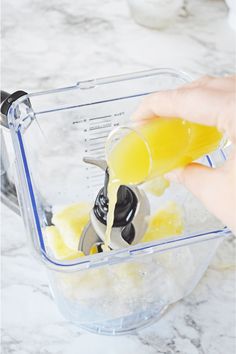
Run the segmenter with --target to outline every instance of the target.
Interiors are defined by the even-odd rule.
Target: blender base
[[[164,307],[155,311],[148,311],[142,312],[138,314],[125,317],[114,320],[108,321],[102,323],[86,324],[79,324],[79,327],[89,332],[96,334],[102,335],[113,336],[124,335],[132,333],[149,326],[157,322],[162,316],[169,306],[167,305]]]

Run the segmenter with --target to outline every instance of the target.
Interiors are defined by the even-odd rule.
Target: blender
[[[121,186],[119,190],[114,222],[111,234],[110,252],[102,252],[108,207],[107,186],[109,175],[106,164],[104,147],[106,139],[113,129],[129,123],[130,116],[144,96],[157,91],[173,89],[189,81],[189,75],[170,69],[155,69],[142,72],[79,82],[74,86],[30,94],[20,90],[11,95],[2,91],[1,119],[2,148],[1,155],[1,200],[15,212],[22,215],[33,255],[43,264],[47,272],[52,295],[64,316],[81,327],[96,333],[116,335],[130,332],[156,321],[171,304],[188,295],[198,283],[208,266],[219,244],[231,232],[207,211],[199,201],[182,186],[172,183],[163,195],[157,198],[146,190],[144,186]],[[79,202],[89,203],[90,207],[88,221],[79,236],[78,248],[86,256],[73,259],[58,260],[51,251],[44,234],[45,228],[53,225],[53,215],[59,210]],[[182,234],[143,243],[142,238],[147,228],[148,217],[170,199],[183,207],[184,221],[184,230]],[[220,166],[227,158],[227,151],[221,148],[203,157],[201,163],[214,167]],[[91,255],[91,250],[95,245],[98,251]]]

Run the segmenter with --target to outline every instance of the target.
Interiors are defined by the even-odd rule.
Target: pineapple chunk
[[[66,246],[60,233],[56,227],[54,226],[48,226],[50,227],[46,227],[44,231],[44,235],[47,241],[47,243],[51,250],[55,258],[59,260],[70,260],[83,256],[83,253],[69,248]]]
[[[156,196],[161,196],[169,186],[170,184],[168,180],[163,176],[159,176],[145,183],[144,188],[146,191]]]
[[[82,233],[84,228],[89,220],[89,215],[91,208],[90,204],[82,203],[77,203],[79,204],[74,204],[67,207],[61,211],[53,215],[52,221],[58,230],[66,246],[72,250],[77,251],[80,237]]]
[[[181,209],[173,202],[169,202],[166,208],[160,210],[154,215],[150,219],[148,229],[143,238],[141,242],[149,242],[166,237],[170,236],[179,235],[183,233],[184,227],[182,213]]]
[[[97,254],[98,252],[97,246],[95,245],[91,248],[90,253],[90,255]]]

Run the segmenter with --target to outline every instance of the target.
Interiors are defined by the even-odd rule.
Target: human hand
[[[236,76],[220,78],[212,77],[207,76],[174,90],[158,92],[147,96],[131,118],[139,120],[157,118],[158,116],[169,117],[179,117],[196,123],[214,126],[227,135],[233,145],[232,151],[230,157],[223,166],[215,169],[210,168],[197,163],[192,163],[181,169],[173,171],[166,175],[168,179],[177,181],[183,184],[195,195],[203,202],[207,209],[215,215],[233,231],[236,233],[236,153],[235,145],[236,143]]]

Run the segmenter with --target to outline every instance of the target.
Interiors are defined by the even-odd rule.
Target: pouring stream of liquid
[[[115,213],[114,213],[117,200],[117,194],[120,184],[118,180],[113,177],[112,172],[109,177],[108,188],[108,195],[109,203],[107,217],[107,224],[103,249],[105,251],[109,251],[110,239],[114,218]]]

